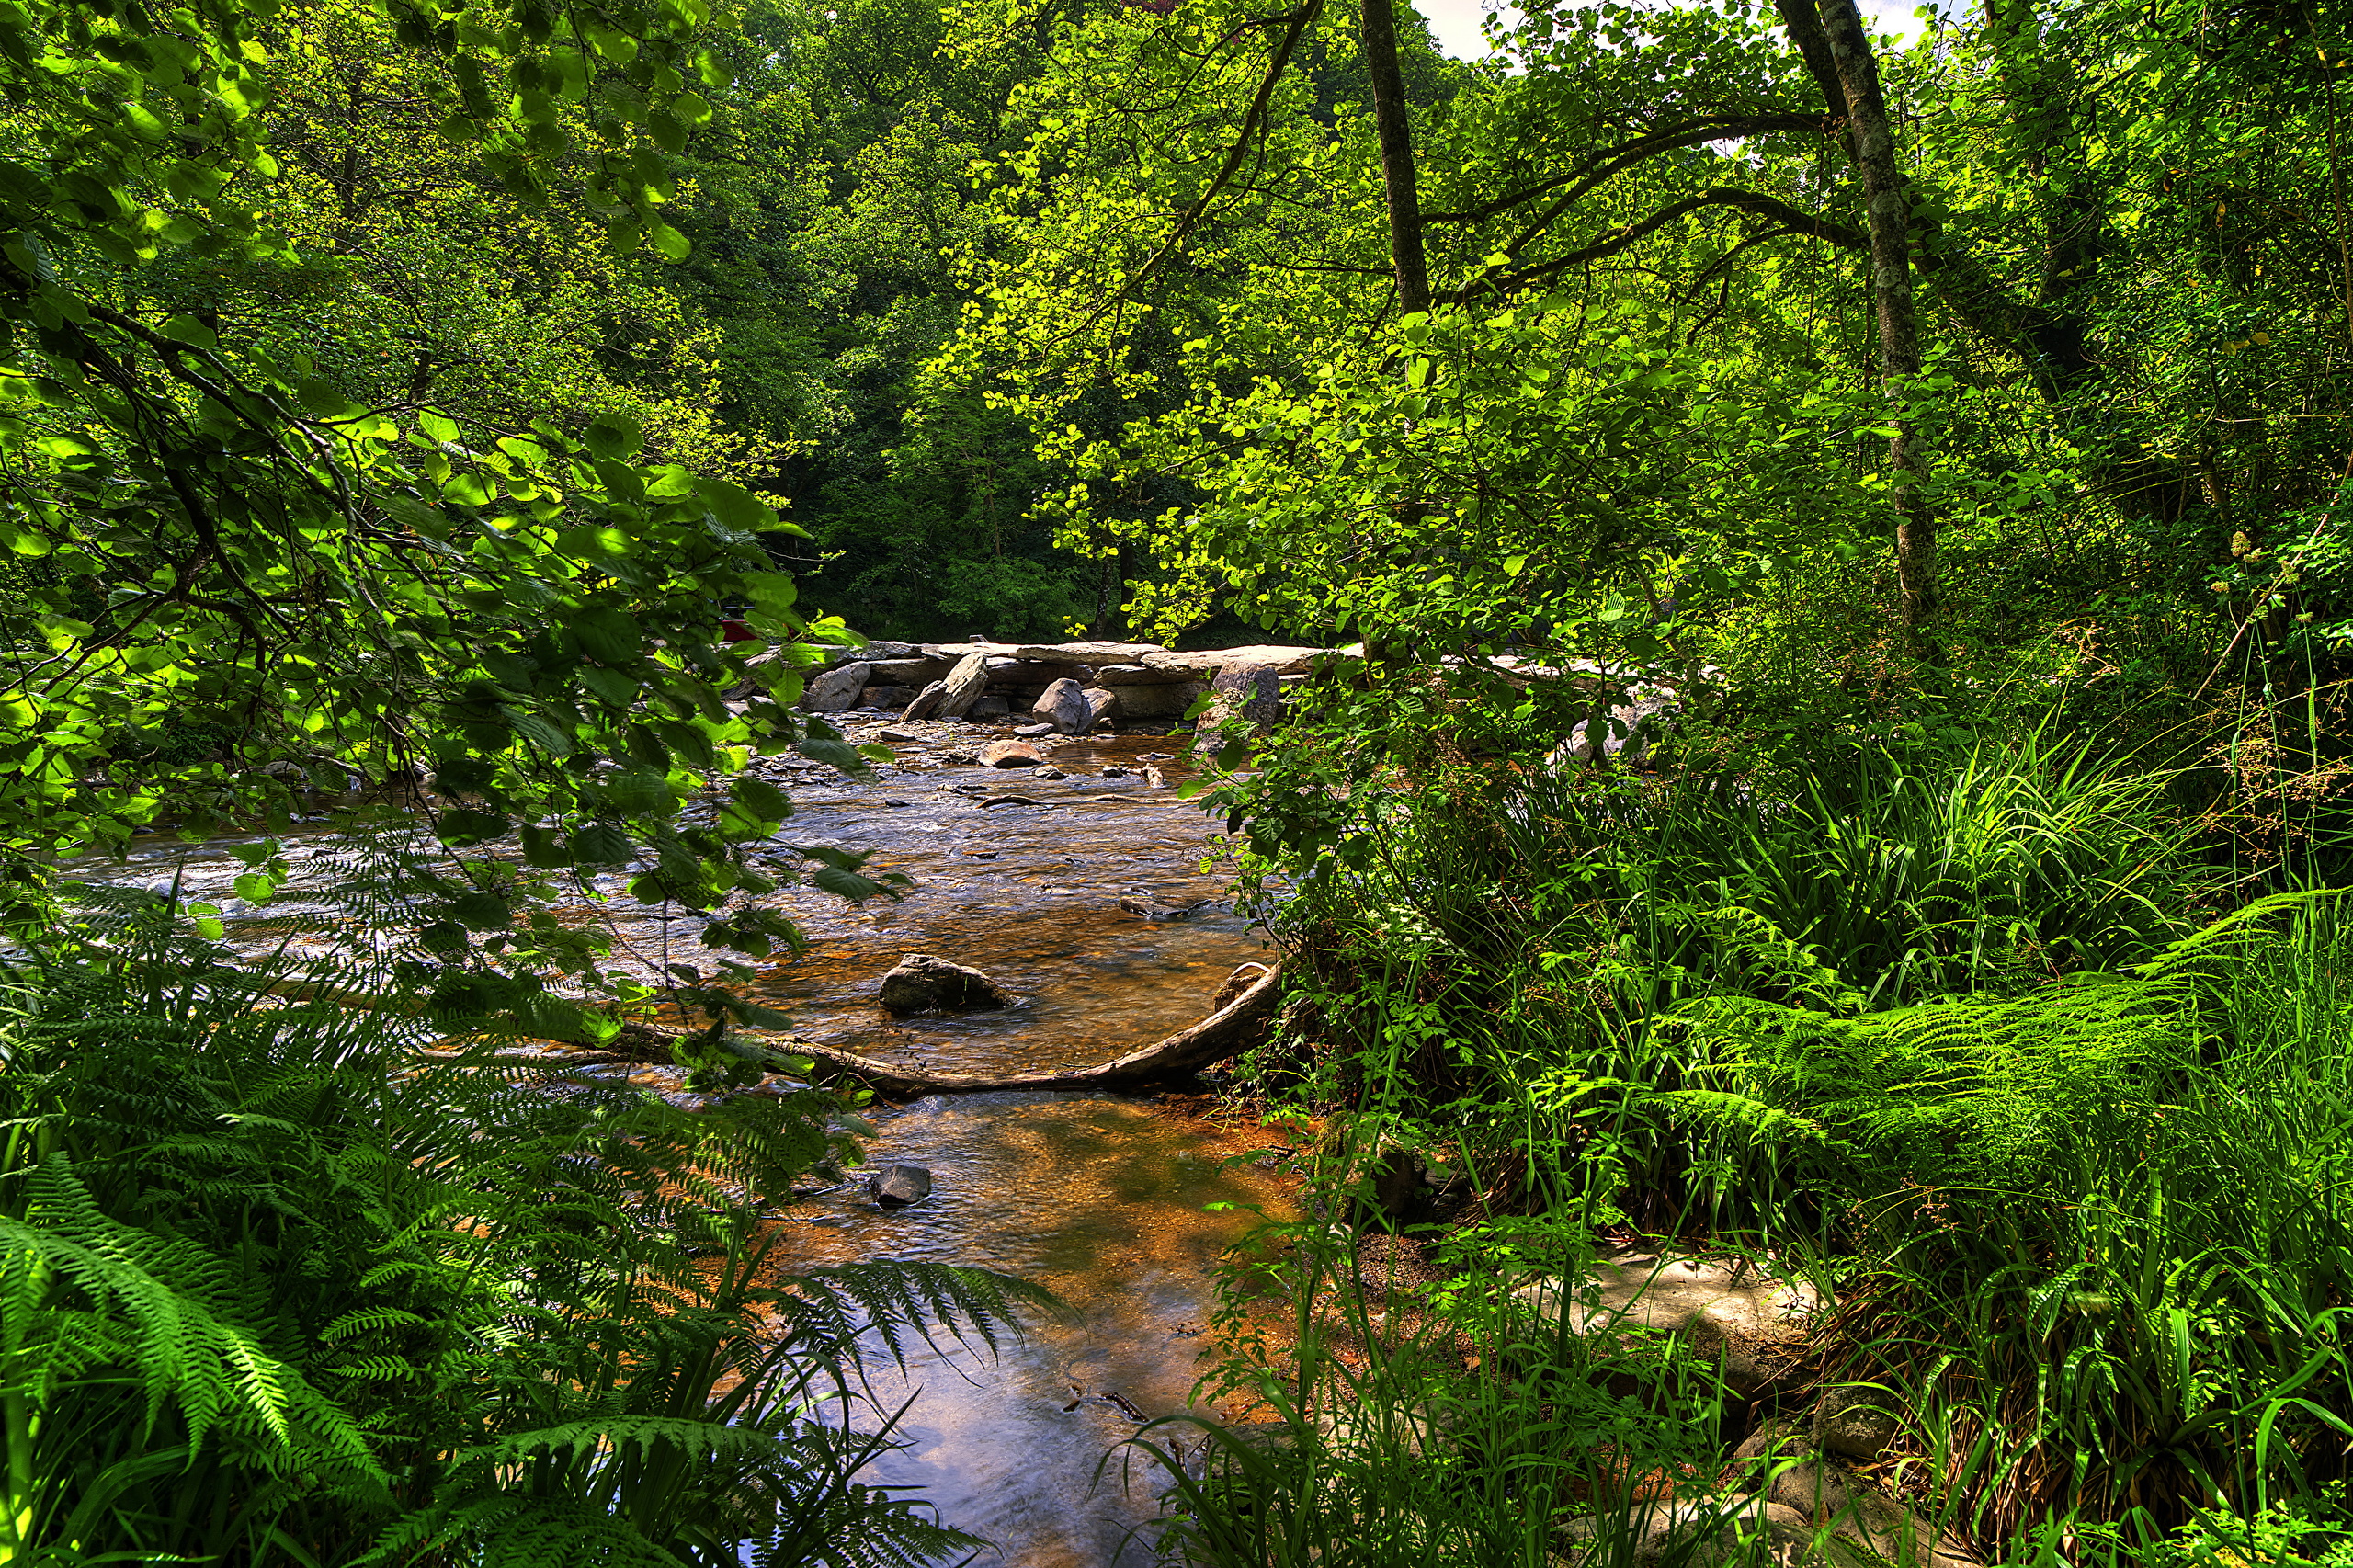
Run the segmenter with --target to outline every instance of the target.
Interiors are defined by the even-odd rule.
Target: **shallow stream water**
[[[871,1160],[927,1166],[937,1184],[930,1198],[899,1211],[881,1210],[853,1183],[793,1214],[783,1262],[811,1267],[884,1256],[989,1267],[1043,1283],[1074,1309],[989,1358],[917,1346],[902,1371],[883,1362],[871,1380],[882,1410],[915,1397],[896,1433],[906,1446],[880,1461],[870,1479],[921,1487],[943,1520],[995,1543],[979,1561],[1009,1568],[1078,1568],[1148,1561],[1157,1477],[1144,1467],[1123,1483],[1123,1446],[1144,1420],[1187,1410],[1212,1306],[1212,1267],[1264,1211],[1287,1214],[1290,1184],[1273,1171],[1265,1133],[1203,1119],[1199,1100],[1029,1091],[933,1097],[877,1114]],[[1178,736],[1140,735],[1062,743],[1049,754],[1061,780],[947,761],[1005,732],[921,724],[871,783],[790,765],[774,768],[797,804],[784,841],[872,851],[870,869],[906,872],[915,883],[903,899],[851,905],[806,889],[780,897],[811,940],[801,960],[763,969],[756,988],[808,1038],[904,1063],[1002,1074],[1080,1064],[1120,1054],[1199,1020],[1235,966],[1272,955],[1226,902],[1212,820],[1141,774],[1156,766],[1175,783]],[[321,824],[284,835],[297,878],[266,910],[234,900],[233,843],[142,840],[127,866],[85,872],[221,903],[236,941],[311,940],[287,925],[290,912],[329,907],[323,889],[306,901],[302,865],[334,860],[334,829]],[[1017,996],[1012,1008],[950,1017],[891,1018],[873,999],[880,975],[908,953],[928,952],[988,971]],[[638,913],[611,905],[628,959],[642,972],[700,957],[692,923]],[[1182,919],[1152,920],[1120,906],[1122,896],[1158,910],[1210,900]],[[875,716],[850,715],[849,737],[864,743],[885,727]],[[630,1074],[650,1087],[675,1088],[673,1075],[649,1068]]]

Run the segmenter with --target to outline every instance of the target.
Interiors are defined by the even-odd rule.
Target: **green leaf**
[[[607,665],[635,664],[645,641],[636,621],[620,610],[602,606],[592,606],[574,613],[567,624],[586,655]]]
[[[790,819],[793,812],[790,801],[784,792],[767,781],[751,775],[738,775],[729,785],[730,795],[760,819],[768,822],[780,823]]]
[[[554,828],[525,824],[519,830],[524,863],[529,867],[541,869],[562,869],[573,864],[571,850],[561,832]]]
[[[321,378],[313,377],[301,380],[295,385],[295,398],[306,411],[323,417],[343,414],[349,404],[344,393],[331,382]]]
[[[851,901],[858,901],[885,891],[881,884],[858,873],[829,866],[818,868],[812,877],[813,882],[823,891]]]
[[[640,688],[640,683],[635,677],[620,670],[583,666],[577,673],[583,684],[605,701],[616,707],[625,707],[635,699]]]
[[[726,527],[746,535],[773,529],[781,521],[774,508],[740,485],[722,479],[704,478],[698,480],[696,489],[714,517]],[[763,586],[753,591],[764,596],[763,602],[774,602],[774,589]]]
[[[844,741],[820,738],[806,740],[793,747],[802,756],[829,765],[854,778],[870,778],[873,777],[870,767],[856,747]]]
[[[585,433],[585,440],[597,456],[611,460],[625,460],[634,454],[642,443],[644,431],[638,422],[625,414],[607,410],[596,415]]]
[[[573,858],[583,866],[621,867],[629,865],[634,858],[634,847],[628,834],[617,825],[604,823],[589,823],[575,830],[572,836]]]
[[[456,898],[449,906],[451,916],[467,928],[479,931],[494,931],[507,928],[512,924],[512,908],[506,900],[495,892],[477,892]]]
[[[527,742],[551,756],[560,758],[571,756],[574,748],[573,736],[558,724],[541,714],[509,705],[503,710],[505,716],[517,733]]]
[[[163,336],[183,343],[208,349],[218,348],[218,339],[212,329],[192,316],[180,314],[170,317],[159,330]]]
[[[443,842],[459,846],[467,846],[504,836],[512,825],[509,818],[468,808],[460,808],[442,812],[438,824],[438,834]]]

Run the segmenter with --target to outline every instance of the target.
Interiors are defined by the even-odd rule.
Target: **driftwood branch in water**
[[[855,1077],[888,1098],[909,1098],[934,1094],[1036,1088],[1125,1088],[1182,1076],[1246,1049],[1253,1032],[1271,1017],[1279,990],[1278,968],[1252,965],[1263,971],[1206,1018],[1156,1042],[1107,1062],[1074,1069],[1000,1075],[940,1073],[895,1066],[876,1059],[798,1040],[760,1042],[779,1056],[803,1056],[840,1074]],[[525,1053],[502,1051],[495,1057],[551,1065],[630,1062],[669,1064],[672,1046],[681,1036],[635,1023],[625,1025],[619,1038],[589,1050]]]

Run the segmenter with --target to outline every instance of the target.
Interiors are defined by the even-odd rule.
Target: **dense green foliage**
[[[1819,1378],[1893,1391],[1905,1409],[1906,1485],[1983,1547],[2073,1556],[2323,1544],[2352,1423],[2341,931],[2344,654],[2353,644],[2353,237],[2338,98],[2353,48],[2342,6],[2006,1],[1874,46],[1846,0],[1528,6],[1488,65],[1441,60],[1410,15],[1366,4],[610,0],[20,0],[0,17],[0,900],[17,979],[0,1049],[0,1383],[9,1560],[908,1562],[955,1542],[855,1478],[873,1445],[835,1422],[863,1324],[1005,1324],[1017,1290],[921,1268],[772,1278],[762,1224],[799,1176],[854,1153],[826,1096],[733,1100],[707,1117],[472,1062],[419,1067],[408,1026],[609,1041],[624,986],[578,906],[603,873],[700,916],[703,945],[760,959],[801,944],[767,895],[796,876],[851,899],[895,891],[852,852],[790,841],[790,802],[745,764],[779,747],[854,772],[862,758],[798,699],[802,672],[859,636],[1205,635],[1210,628],[1362,647],[1295,698],[1289,731],[1227,736],[1217,790],[1291,957],[1292,1006],[1256,1086],[1342,1116],[1341,1149],[1438,1148],[1483,1176],[1433,1334],[1482,1361],[1399,1356],[1363,1373],[1316,1357],[1326,1228],[1299,1233],[1300,1381],[1260,1381],[1293,1439],[1175,1477],[1186,1538],[1217,1562],[1541,1561],[1557,1506],[1631,1507],[1631,1475],[1701,1464],[1748,1415],[1673,1357],[1619,1389],[1588,1346],[1535,1343],[1492,1289],[1515,1267],[1574,1267],[1604,1234],[1690,1235],[1810,1269],[1847,1303],[1816,1345]],[[58,864],[156,831],[268,827],[350,779],[423,815],[363,918],[398,926],[365,1010],[330,1010],[205,947],[219,911],[165,904],[126,942],[74,926]],[[674,970],[703,1081],[756,1074],[733,960]],[[1665,683],[1672,740],[1635,772],[1587,748],[1637,682]],[[265,903],[284,869],[260,843],[237,890]]]
[[[2148,1549],[2167,1532],[2335,1494],[2353,1400],[2340,1326],[2353,1248],[2342,1134],[2349,1070],[2340,920],[2333,899],[2290,891],[2256,899],[2203,863],[2164,774],[2043,740],[1993,746],[1851,744],[1802,752],[1728,778],[1439,774],[1405,791],[1355,785],[1336,814],[1325,774],[1264,776],[1257,835],[1276,851],[1313,812],[1330,847],[1298,898],[1268,911],[1291,932],[1302,971],[1288,1029],[1256,1067],[1267,1086],[1347,1112],[1354,1160],[1402,1144],[1477,1175],[1486,1218],[1450,1234],[1464,1272],[1440,1301],[1447,1328],[1507,1353],[1514,1320],[1498,1292],[1529,1268],[1570,1269],[1607,1235],[1682,1237],[1796,1267],[1835,1289],[1841,1311],[1818,1332],[1807,1381],[1888,1391],[1913,1496],[1992,1551],[2067,1540],[2069,1556]],[[1589,1472],[1620,1451],[1637,1466],[1704,1466],[1720,1406],[1703,1377],[1657,1391],[1646,1410],[1684,1428],[1670,1443],[1597,1421],[1575,1451],[1513,1460],[1544,1487],[1598,1496]],[[1553,1400],[1545,1380],[1495,1392],[1450,1369],[1430,1345],[1380,1395],[1404,1408],[1466,1406],[1473,1429],[1506,1433]],[[1374,1490],[1403,1543],[1467,1529],[1508,1561],[1544,1539],[1511,1512],[1421,1486]],[[1302,1501],[1308,1480],[1250,1460],[1234,1480]],[[1340,1468],[1397,1464],[1393,1432]]]

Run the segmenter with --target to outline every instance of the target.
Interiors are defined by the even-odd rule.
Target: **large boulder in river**
[[[1096,669],[1094,684],[1110,687],[1161,685],[1181,685],[1196,679],[1195,673],[1186,669],[1156,669],[1142,664],[1101,665]]]
[[[820,713],[843,711],[856,707],[870,675],[871,665],[864,661],[839,665],[808,678],[799,707],[805,711]]]
[[[935,680],[944,679],[953,667],[953,661],[926,656],[872,661],[873,666],[870,680],[906,686],[918,689]]]
[[[867,1185],[870,1196],[878,1204],[887,1208],[904,1207],[929,1196],[934,1185],[930,1172],[925,1167],[912,1165],[896,1164],[876,1168],[869,1176]]]
[[[1033,705],[1032,711],[1040,718],[1052,723],[1060,733],[1074,735],[1084,734],[1091,729],[1095,721],[1093,705],[1085,688],[1074,679],[1065,677],[1053,682],[1045,688]]]
[[[904,722],[917,722],[932,718],[936,715],[946,690],[945,679],[930,682],[906,706],[900,716]]]
[[[1021,644],[982,641],[972,642],[927,645],[927,650],[960,657],[976,649],[995,659],[1063,665],[1098,665],[1107,664],[1141,663],[1147,655],[1167,652],[1157,644],[1085,642],[1056,644]]]
[[[1111,690],[1091,687],[1083,689],[1082,696],[1088,705],[1087,729],[1091,730],[1110,720],[1115,713],[1118,698]]]
[[[1272,729],[1283,712],[1279,667],[1273,665],[1235,664],[1221,669],[1211,685],[1211,703],[1200,718],[1199,728],[1204,734],[1224,728],[1229,721],[1240,721],[1251,733],[1262,734]]]
[[[1286,645],[1252,645],[1230,649],[1175,652],[1167,651],[1145,653],[1136,661],[1151,670],[1163,673],[1199,675],[1241,666],[1271,668],[1277,676],[1307,674],[1332,650]]]
[[[1207,689],[1206,683],[1190,679],[1177,681],[1106,686],[1116,699],[1110,712],[1121,720],[1176,719],[1187,713]]]
[[[960,661],[944,680],[935,716],[942,718],[963,717],[983,694],[987,681],[987,659],[984,653],[975,653]]]
[[[1013,1000],[1001,985],[981,971],[927,954],[906,954],[900,964],[882,977],[879,997],[885,1008],[897,1015],[933,1010],[972,1010],[1003,1007]]]

